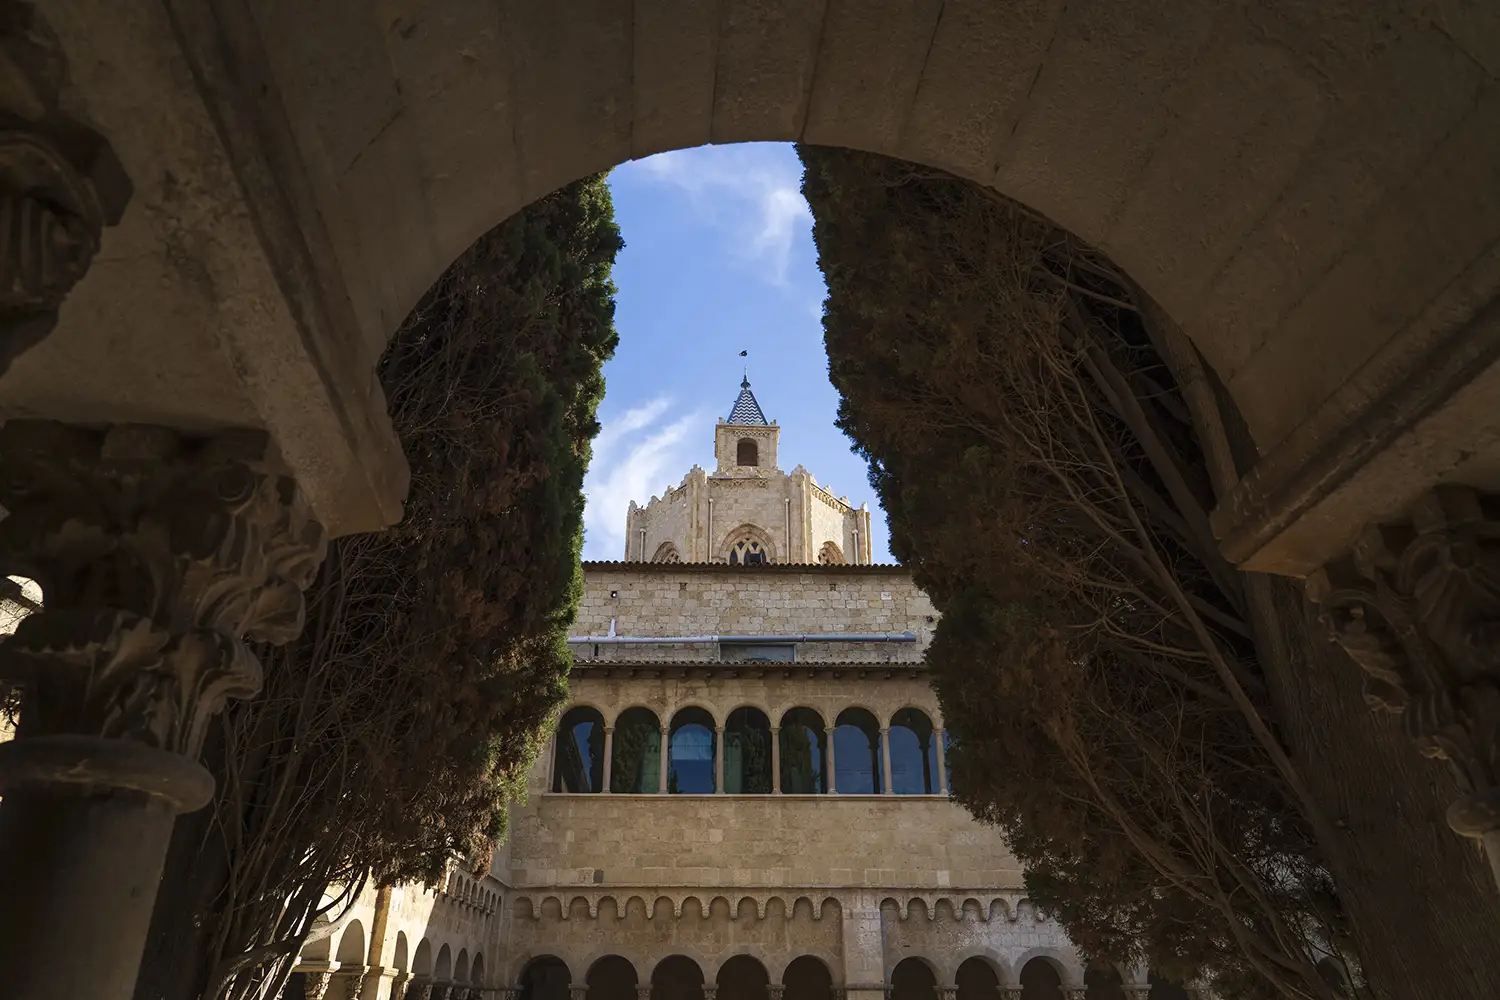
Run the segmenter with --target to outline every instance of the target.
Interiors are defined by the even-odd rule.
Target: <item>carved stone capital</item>
[[[413,979],[407,986],[405,993],[404,1000],[429,1000],[432,990],[432,985],[430,981]]]
[[[45,337],[55,324],[61,301],[88,269],[99,248],[103,227],[118,223],[132,192],[131,184],[110,146],[98,133],[59,111],[59,95],[67,78],[66,59],[58,39],[30,3],[0,0],[0,376],[15,357]]]
[[[1399,713],[1403,729],[1425,755],[1450,762],[1465,796],[1449,807],[1448,823],[1458,833],[1477,839],[1500,830],[1500,498],[1458,485],[1434,489],[1410,509],[1408,521],[1367,529],[1349,554],[1309,576],[1308,592],[1337,641],[1366,674],[1366,698],[1373,708]]]
[[[324,1000],[330,983],[331,977],[328,972],[306,972],[304,976],[304,1000]]]
[[[782,984],[769,983],[767,987],[768,1000],[783,1000],[786,985]]]
[[[43,609],[27,617],[0,649],[0,676],[23,685],[25,700],[16,741],[0,749],[0,787],[26,780],[71,781],[141,788],[143,760],[174,755],[195,762],[210,718],[231,698],[251,697],[260,688],[262,667],[244,638],[280,643],[297,636],[304,621],[303,589],[312,581],[325,552],[326,538],[290,478],[280,472],[262,432],[227,432],[196,441],[159,427],[127,426],[86,432],[49,422],[13,421],[0,428],[0,503],[9,514],[0,521],[0,569],[37,580],[43,590]],[[68,772],[68,757],[82,753],[88,765]]]
[[[650,1000],[653,989],[653,985],[649,984],[638,984],[635,988],[637,1000]]]
[[[703,1000],[715,1000],[718,988],[717,984],[706,984],[702,985]]]

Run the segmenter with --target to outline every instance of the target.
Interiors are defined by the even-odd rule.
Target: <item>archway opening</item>
[[[432,948],[429,940],[424,938],[419,943],[414,955],[412,967],[413,976],[418,979],[427,980],[431,978],[433,969]]]
[[[1190,996],[1186,989],[1178,982],[1151,972],[1148,976],[1149,991],[1147,1000],[1190,1000]],[[1345,995],[1349,995],[1349,988],[1347,980],[1342,978],[1341,970],[1335,965],[1331,968],[1326,967],[1324,963],[1333,962],[1333,959],[1325,959],[1316,966],[1320,976],[1330,985],[1343,991]],[[1337,978],[1330,980],[1327,975],[1331,972]]]
[[[598,959],[589,969],[586,979],[589,1000],[637,1000],[636,991],[638,975],[634,966],[629,960],[617,955],[611,955]]]
[[[1085,1000],[1126,1000],[1122,977],[1118,971],[1112,968],[1091,965],[1086,969],[1084,977],[1085,993]]]
[[[716,791],[715,760],[717,745],[714,719],[706,710],[694,706],[680,710],[673,718],[669,736],[668,792],[672,794],[708,794]]]
[[[820,714],[810,708],[796,707],[783,714],[778,732],[779,746],[780,787],[783,794],[822,794],[827,792],[826,755],[824,722]]]
[[[752,439],[745,438],[738,441],[736,449],[736,465],[742,467],[755,467],[759,465],[757,443]]]
[[[725,792],[729,794],[769,794],[771,790],[771,740],[770,723],[764,712],[752,707],[741,707],[731,712],[726,722],[724,741],[724,772]]]
[[[869,711],[858,708],[849,708],[840,713],[836,721],[834,736],[834,789],[840,794],[880,794],[883,789],[883,773],[879,724]]]
[[[549,955],[533,958],[526,966],[520,978],[520,994],[518,1000],[570,1000],[568,987],[571,983],[571,976],[567,965],[559,958]]]
[[[891,1000],[937,1000],[936,980],[931,967],[921,959],[909,956],[896,965],[891,976]]]
[[[434,981],[441,983],[452,982],[453,972],[453,963],[452,954],[449,944],[444,944],[440,949],[434,966],[433,977]]]
[[[975,956],[965,960],[959,967],[955,975],[955,983],[958,989],[956,1000],[995,1000],[1000,994],[1000,979],[995,969],[990,962],[983,958]]]
[[[690,958],[680,955],[673,955],[662,960],[653,970],[651,980],[651,1000],[703,1000],[702,989],[705,978],[698,964]]]
[[[394,967],[401,972],[408,971],[410,959],[408,938],[403,931],[398,931],[393,954]]]
[[[482,952],[476,952],[473,961],[470,974],[470,982],[476,986],[482,987],[486,985],[485,970],[484,961]]]
[[[335,958],[341,966],[364,966],[366,953],[364,931],[360,921],[356,919],[351,921],[342,932]]]
[[[936,732],[928,716],[916,708],[904,708],[893,717],[889,733],[892,791],[898,794],[936,794],[939,788]]]
[[[725,961],[715,977],[718,985],[717,1000],[766,1000],[768,993],[769,976],[763,964],[757,959],[748,955],[736,955]]]
[[[604,722],[601,713],[591,707],[579,706],[568,710],[561,719],[555,741],[552,792],[595,793],[603,790],[603,775]]]
[[[462,984],[469,984],[470,968],[470,962],[468,953],[466,948],[461,948],[455,963],[453,976],[454,982]]]
[[[1037,957],[1028,961],[1023,967],[1019,976],[1021,991],[1021,1000],[1064,1000],[1061,973],[1051,961],[1042,957]]]
[[[804,955],[794,959],[787,967],[781,978],[785,988],[783,1000],[833,1000],[832,977],[827,965],[821,960],[812,956]]]
[[[654,711],[641,707],[631,707],[617,717],[613,733],[610,791],[617,794],[656,794],[660,787],[660,757],[662,749],[660,722]]]

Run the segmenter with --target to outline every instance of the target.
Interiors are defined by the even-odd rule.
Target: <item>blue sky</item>
[[[712,471],[714,423],[728,414],[745,367],[765,415],[781,425],[780,464],[785,472],[802,463],[823,484],[856,504],[872,504],[872,550],[875,561],[890,561],[886,525],[867,481],[865,464],[849,450],[849,440],[833,426],[839,397],[829,381],[820,320],[825,291],[811,237],[811,216],[799,190],[801,167],[790,144],[747,144],[676,151],[621,165],[610,176],[616,216],[626,243],[614,267],[620,347],[605,368],[607,392],[599,414],[603,426],[586,483],[585,559],[620,559],[623,553],[625,512],[631,499],[641,503],[679,481],[695,462]]]

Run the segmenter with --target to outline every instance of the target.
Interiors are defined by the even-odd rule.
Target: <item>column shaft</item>
[[[892,771],[890,751],[889,728],[881,728],[880,733],[882,789],[883,794],[894,794],[891,775]]]
[[[725,754],[724,727],[716,727],[715,734],[715,784],[714,793],[719,794],[724,794],[725,790],[724,774],[725,768]]]
[[[661,736],[659,758],[659,783],[658,794],[667,794],[668,788],[669,742],[670,734],[668,728],[661,728]]]
[[[780,757],[779,735],[780,728],[774,727],[771,730],[771,789],[773,794],[781,794]]]
[[[935,729],[934,734],[936,745],[936,753],[938,777],[938,793],[945,795],[949,794],[945,752],[945,731],[941,729]]]
[[[611,793],[613,736],[614,730],[613,726],[606,726],[603,750],[603,770],[601,791],[606,794]]]
[[[836,780],[834,736],[835,728],[826,728],[825,733],[826,741],[825,764],[827,793],[832,794],[837,794]]]

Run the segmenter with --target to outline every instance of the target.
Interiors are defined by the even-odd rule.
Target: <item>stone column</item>
[[[890,753],[889,728],[880,728],[880,734],[882,786],[882,793],[887,795],[894,794],[891,776],[892,771]]]
[[[666,726],[661,731],[661,738],[659,756],[659,785],[658,794],[666,794],[668,789],[669,737],[669,730]]]
[[[825,741],[826,745],[825,756],[825,763],[827,783],[827,793],[832,794],[837,794],[836,780],[834,737],[835,728],[830,727],[825,729]]]
[[[768,983],[767,988],[767,1000],[783,1000],[785,988],[784,984]]]
[[[938,793],[944,795],[949,794],[945,752],[945,731],[937,728],[934,732],[936,743],[936,753],[938,780]]]
[[[724,726],[718,726],[715,730],[715,745],[714,749],[715,765],[715,794],[724,794],[725,790],[724,774],[725,760]]]
[[[1365,698],[1374,708],[1399,714],[1403,729],[1425,756],[1448,761],[1458,781],[1462,796],[1450,805],[1446,819],[1455,832],[1481,841],[1495,880],[1500,884],[1500,640],[1500,496],[1457,485],[1435,488],[1415,504],[1401,522],[1368,528],[1348,555],[1309,575],[1307,591],[1335,639],[1366,674]]]
[[[773,794],[781,794],[780,764],[779,727],[772,727],[770,731],[771,735],[771,789]]]
[[[637,1000],[651,1000],[651,996],[653,988],[650,983],[642,984],[638,983],[635,988]]]
[[[606,726],[604,730],[605,734],[603,752],[603,765],[602,792],[608,794],[611,790],[613,737],[614,726]]]
[[[716,1000],[716,996],[718,987],[718,983],[705,983],[702,988],[703,996],[703,1000]]]
[[[957,1000],[958,994],[958,989],[957,985],[944,985],[937,988],[940,995],[940,1000]]]
[[[19,683],[25,695],[16,739],[0,747],[0,959],[8,996],[17,1000],[123,1000],[131,996],[175,816],[205,806],[213,795],[213,778],[196,760],[211,718],[232,698],[251,698],[261,686],[260,664],[244,639],[285,643],[303,628],[303,593],[323,557],[325,539],[290,478],[278,473],[270,443],[261,432],[229,432],[194,441],[165,428],[132,426],[93,432],[40,421],[11,421],[0,430],[0,503],[10,514],[0,521],[0,569],[35,579],[43,589],[43,609],[26,618],[0,649],[0,677]]]
[[[587,984],[571,984],[568,988],[570,1000],[586,1000],[589,988]]]

